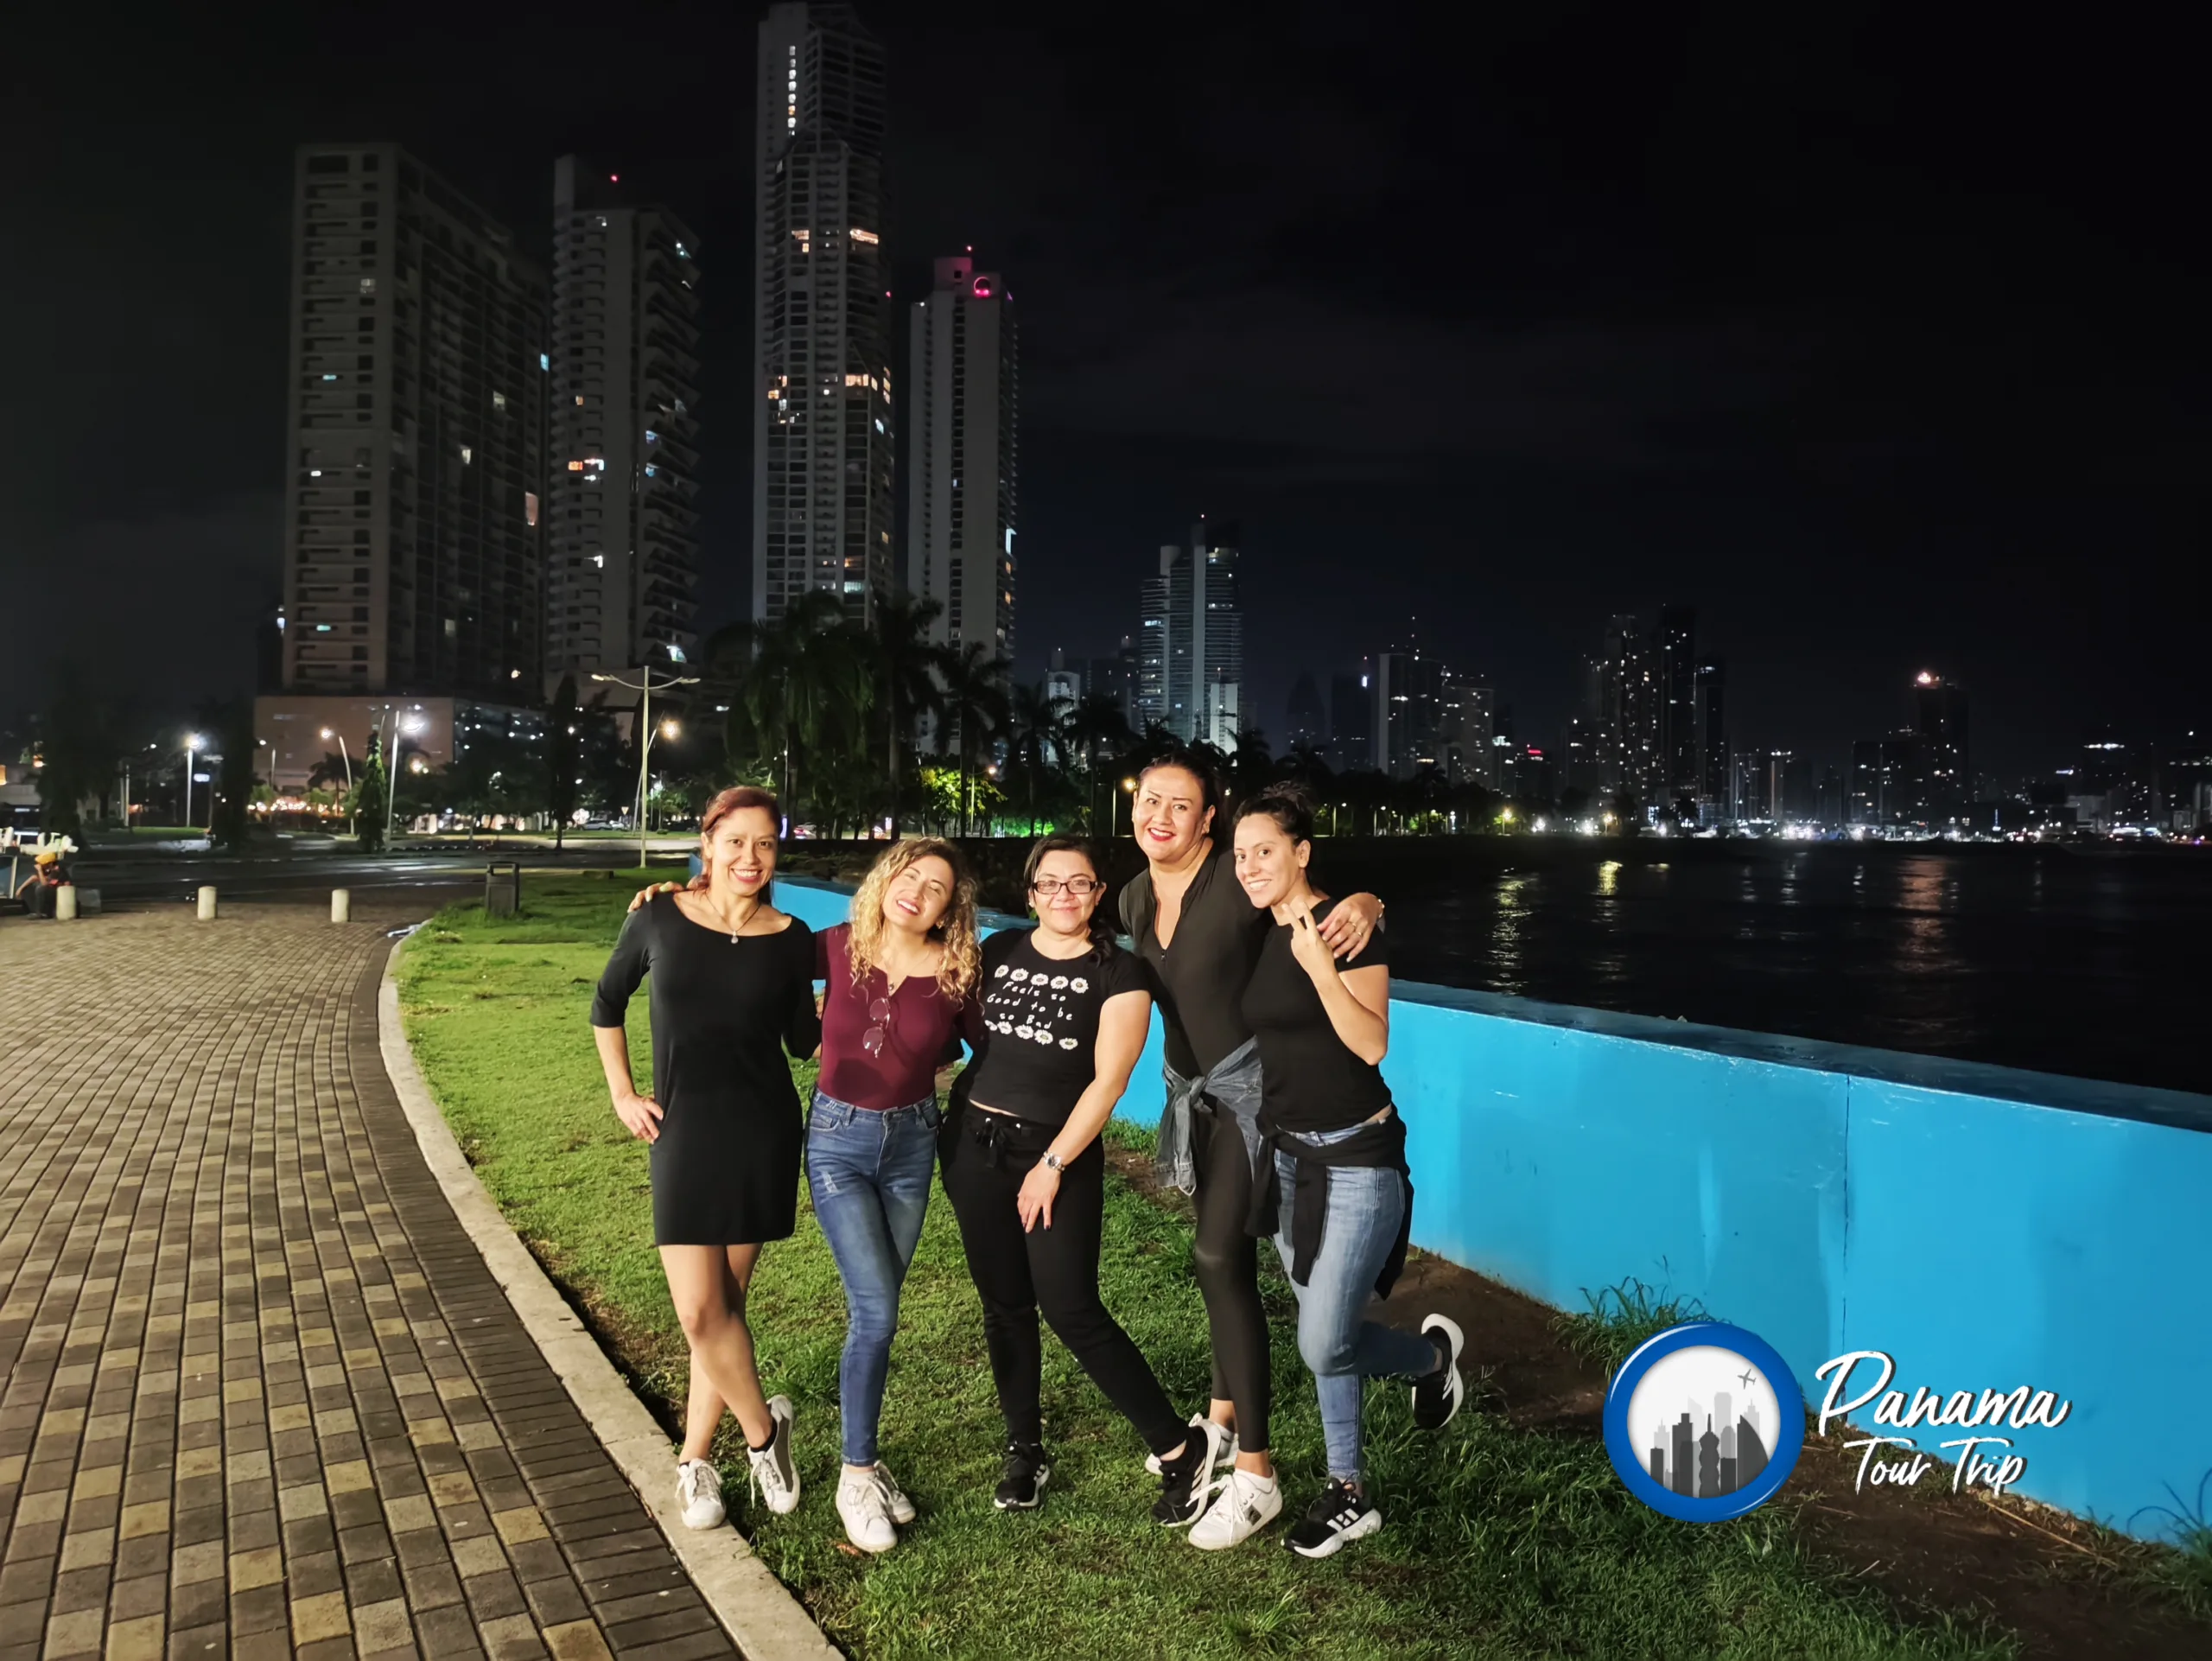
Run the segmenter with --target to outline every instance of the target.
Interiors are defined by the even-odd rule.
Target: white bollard
[[[77,890],[73,884],[64,884],[56,888],[54,917],[58,920],[73,920],[78,917],[79,912]]]
[[[197,917],[199,920],[210,920],[215,918],[217,912],[217,889],[213,886],[202,886],[198,888],[197,903]]]
[[[331,892],[330,920],[334,924],[343,924],[350,922],[350,891],[344,888],[335,888]]]

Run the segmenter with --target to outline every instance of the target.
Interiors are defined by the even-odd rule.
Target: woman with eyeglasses
[[[918,1512],[879,1455],[880,1414],[904,1280],[918,1243],[930,1196],[940,1119],[934,1074],[979,1032],[973,1002],[981,972],[976,880],[957,847],[936,839],[908,838],[893,843],[876,860],[852,900],[849,920],[816,935],[815,976],[824,983],[820,1066],[805,1132],[805,1166],[813,1207],[838,1268],[848,1305],[848,1330],[841,1357],[839,1392],[843,1462],[836,1506],[852,1544],[872,1554],[889,1550]],[[671,882],[641,893],[632,908],[677,886]]]
[[[1199,1549],[1221,1550],[1240,1543],[1280,1514],[1281,1501],[1270,1454],[1271,1377],[1269,1327],[1259,1291],[1257,1242],[1247,1233],[1262,1091],[1261,1050],[1243,1012],[1243,995],[1269,928],[1266,912],[1255,911],[1236,881],[1230,853],[1217,826],[1223,792],[1211,766],[1199,754],[1175,751],[1156,759],[1141,772],[1132,807],[1132,831],[1147,866],[1120,894],[1120,921],[1150,973],[1163,1016],[1166,1103],[1159,1130],[1157,1174],[1160,1183],[1197,1196],[1193,1266],[1207,1311],[1212,1350],[1212,1400],[1202,1430],[1207,1440],[1206,1477],[1225,1459],[1217,1499],[1198,1518],[1189,1538]],[[1357,959],[1375,937],[1383,906],[1372,894],[1357,894],[1338,901],[1320,925],[1325,939],[1347,959]]]
[[[983,1307],[988,1351],[1009,1442],[994,1503],[1001,1510],[1035,1509],[1052,1472],[1041,1431],[1039,1311],[1092,1380],[1138,1431],[1157,1461],[1163,1487],[1153,1516],[1170,1526],[1187,1523],[1204,1498],[1207,1438],[1177,1413],[1141,1352],[1103,1304],[1098,1288],[1105,1159],[1097,1137],[1125,1088],[1148,1033],[1150,1002],[1143,970],[1096,916],[1103,894],[1096,860],[1084,838],[1058,834],[1040,840],[1030,852],[1024,879],[1037,926],[999,932],[983,945],[981,1052],[954,1089],[957,1113],[943,1135],[942,1174]]]
[[[935,1069],[957,1054],[957,1037],[980,978],[976,881],[957,849],[942,841],[912,837],[893,843],[876,861],[853,898],[849,921],[818,934],[816,972],[824,982],[822,1060],[807,1129],[806,1168],[813,1206],[838,1267],[849,1312],[839,1373],[843,1463],[836,1504],[851,1543],[868,1552],[887,1551],[898,1542],[894,1524],[912,1522],[916,1511],[879,1456],[878,1432],[901,1289],[919,1238],[930,1195],[939,1123]]]
[[[649,1143],[654,1238],[691,1357],[685,1434],[677,1473],[678,1499],[687,1526],[711,1528],[724,1520],[721,1481],[709,1455],[726,1406],[745,1431],[753,1479],[771,1511],[788,1514],[798,1504],[800,1485],[791,1450],[792,1406],[785,1396],[764,1398],[745,1307],[761,1244],[794,1233],[802,1131],[798,1096],[785,1058],[811,1055],[820,1034],[812,986],[816,945],[809,926],[768,903],[782,819],[775,797],[760,789],[723,790],[707,806],[701,824],[702,886],[632,909],[595,992],[589,1015],[614,1111],[630,1133]],[[651,1091],[636,1090],[624,1025],[628,1004],[648,974],[653,1055]]]

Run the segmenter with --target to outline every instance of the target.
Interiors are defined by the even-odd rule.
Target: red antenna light
[[[619,175],[615,175],[610,174],[610,182],[614,182],[619,183]]]

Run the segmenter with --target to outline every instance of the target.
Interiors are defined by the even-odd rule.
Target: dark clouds
[[[1980,760],[2011,768],[2061,752],[2094,719],[2176,726],[2198,715],[2187,568],[2201,557],[2205,427],[2179,45],[2075,17],[2064,35],[1861,8],[1808,16],[1599,7],[1277,9],[1226,24],[1195,10],[1141,15],[864,6],[892,47],[899,298],[919,292],[931,256],[969,245],[1009,279],[1023,316],[1023,667],[1056,644],[1095,652],[1132,623],[1136,576],[1199,510],[1244,524],[1255,711],[1274,729],[1291,675],[1407,633],[1495,675],[1530,736],[1550,735],[1608,611],[1666,601],[1698,605],[1708,643],[1732,657],[1739,732],[1823,754],[1897,718],[1903,678],[1929,661],[1970,680]],[[37,319],[0,394],[0,432],[29,487],[0,497],[0,556],[100,570],[105,642],[137,672],[171,676],[179,617],[196,619],[197,675],[242,677],[233,605],[258,567],[275,587],[275,522],[240,505],[273,491],[282,449],[286,184],[293,142],[334,134],[398,137],[541,242],[555,154],[605,154],[695,220],[709,254],[708,610],[741,603],[747,519],[742,430],[753,18],[684,6],[522,11],[278,13],[220,41],[184,18],[131,35],[60,22],[9,63],[6,315]],[[0,705],[56,636],[0,622]]]

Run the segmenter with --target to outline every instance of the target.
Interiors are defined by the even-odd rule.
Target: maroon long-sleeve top
[[[872,1111],[910,1105],[932,1098],[937,1068],[957,1059],[963,1036],[973,1046],[981,1039],[978,996],[956,1004],[944,997],[932,977],[908,977],[893,994],[882,970],[873,968],[855,982],[849,958],[849,925],[840,925],[817,933],[817,974],[824,983],[819,1087],[828,1097]],[[879,1053],[870,1055],[863,1040],[874,1021],[869,1013],[872,1004],[887,996],[892,1009]]]

